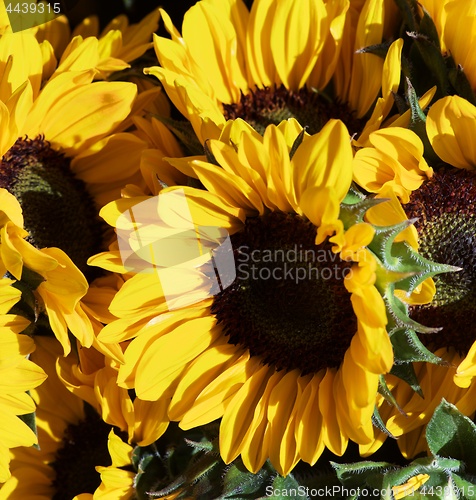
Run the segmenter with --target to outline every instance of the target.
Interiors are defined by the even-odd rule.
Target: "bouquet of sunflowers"
[[[123,13],[104,24],[94,14],[72,22],[64,3],[3,1],[0,12],[0,500],[267,499],[472,499],[476,493],[476,247],[476,0],[198,0],[177,22],[161,7],[132,23]]]

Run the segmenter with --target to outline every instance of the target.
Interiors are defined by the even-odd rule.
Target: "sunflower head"
[[[240,455],[248,471],[258,471],[268,457],[281,475],[287,475],[300,459],[314,464],[326,447],[339,456],[345,451],[349,438],[361,444],[373,441],[372,419],[380,377],[392,368],[393,348],[386,328],[388,317],[399,316],[402,325],[409,320],[404,304],[394,297],[397,288],[412,296],[426,279],[441,271],[422,259],[416,259],[414,250],[399,233],[408,229],[410,222],[393,217],[391,227],[379,227],[365,220],[370,208],[385,220],[384,204],[351,190],[353,157],[348,130],[338,119],[327,122],[318,134],[308,135],[294,119],[266,127],[263,136],[240,119],[225,125],[220,140],[206,141],[205,156],[167,159],[180,172],[199,181],[201,189],[178,185],[162,189],[156,197],[129,197],[107,205],[100,214],[117,229],[120,249],[96,257],[89,262],[124,273],[127,279],[111,303],[111,311],[118,319],[108,324],[99,335],[100,341],[116,342],[130,339],[117,378],[119,386],[133,390],[144,401],[169,400],[167,415],[188,430],[221,418],[219,444],[222,457],[228,463]],[[135,269],[118,264],[125,242],[147,265]],[[189,293],[191,301],[169,308],[169,291],[182,298]],[[233,273],[221,268],[222,259],[233,256]],[[188,265],[185,250],[196,247],[198,254]],[[227,238],[217,238],[217,229],[227,232]],[[230,243],[227,252],[220,253],[226,242]]]
[[[88,273],[86,262],[90,255],[101,248],[101,230],[92,198],[87,192],[83,183],[75,178],[70,168],[70,161],[62,154],[54,150],[44,137],[40,136],[35,139],[18,139],[0,161],[0,187],[6,189],[15,196],[22,208],[24,216],[24,226],[29,234],[28,239],[36,248],[51,247],[59,247],[65,251],[84,273]]]
[[[385,62],[378,56],[362,49],[382,43],[386,25],[393,23],[395,9],[390,1],[368,0],[361,5],[343,0],[331,2],[319,0],[289,3],[276,1],[255,0],[249,11],[243,0],[221,4],[200,0],[185,13],[181,34],[163,10],[162,17],[170,38],[154,36],[154,46],[159,65],[144,69],[146,73],[157,77],[175,106],[190,122],[197,137],[202,144],[209,138],[217,139],[227,120],[241,118],[250,123],[262,134],[269,124],[277,124],[293,117],[315,134],[331,119],[341,119],[353,135],[364,131],[365,120],[372,114],[369,126],[376,130],[390,111],[400,82],[400,56],[403,40],[394,41]],[[382,93],[372,113],[381,88]]]

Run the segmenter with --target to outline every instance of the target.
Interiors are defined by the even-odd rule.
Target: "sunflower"
[[[132,464],[132,459],[133,447],[123,441],[111,430],[108,439],[108,448],[111,458],[112,463],[109,467],[98,466],[96,470],[100,473],[101,479],[101,483],[94,495],[94,499],[116,500],[117,498],[126,499],[130,499],[134,498],[135,491],[134,484],[135,473],[129,470]]]
[[[19,282],[18,287],[24,291],[20,307],[24,315],[33,322],[31,329],[40,328],[46,316],[54,333],[63,345],[65,353],[69,352],[68,329],[85,346],[93,343],[93,328],[80,303],[87,290],[88,284],[83,273],[90,279],[94,277],[86,264],[87,258],[102,247],[102,232],[97,219],[97,205],[104,199],[117,197],[119,190],[107,185],[112,167],[119,158],[127,157],[117,174],[118,182],[138,174],[138,165],[131,166],[134,160],[138,162],[146,143],[130,133],[115,133],[131,112],[137,90],[133,84],[118,82],[92,82],[95,71],[65,71],[44,82],[42,77],[41,50],[37,40],[30,34],[5,34],[0,39],[0,47],[3,60],[0,100],[3,127],[0,136],[0,187],[5,216],[2,220],[1,263],[3,273]],[[27,57],[31,64],[24,65],[25,53],[38,57]]]
[[[126,390],[116,386],[117,371],[110,367],[114,365],[93,349],[78,349],[80,366],[73,354],[63,358],[61,345],[53,338],[41,336],[36,339],[37,348],[29,362],[41,374],[39,366],[43,367],[48,377],[47,381],[36,390],[31,391],[33,412],[36,403],[36,425],[38,433],[39,448],[24,448],[12,450],[10,454],[12,475],[0,490],[0,499],[26,498],[27,491],[34,491],[37,498],[73,498],[79,500],[90,498],[133,498],[137,489],[147,491],[147,486],[142,484],[145,471],[147,480],[151,484],[167,474],[164,466],[160,464],[161,476],[157,476],[158,459],[154,459],[155,466],[147,468],[145,462],[138,468],[137,456],[147,456],[156,445],[154,436],[163,434],[168,425],[168,420],[163,418],[165,402],[140,401],[137,397],[132,402]],[[7,369],[11,370],[14,363],[10,361]],[[33,347],[33,341],[25,336],[21,336],[28,339]]]
[[[368,0],[361,6],[344,0],[284,2],[256,0],[249,12],[242,0],[232,0],[220,3],[204,0],[189,9],[185,15],[181,36],[165,12],[161,10],[162,19],[172,39],[154,36],[154,46],[160,66],[146,68],[145,72],[158,78],[175,106],[190,122],[201,143],[210,138],[217,139],[227,119],[243,118],[261,132],[271,123],[278,124],[281,120],[294,117],[302,124],[308,126],[311,133],[317,132],[330,118],[343,119],[352,134],[360,134],[381,88],[382,93],[367,125],[374,131],[390,111],[400,80],[400,56],[403,40],[397,40],[392,44],[385,61],[371,53],[355,53],[366,46],[382,43],[385,24],[393,10],[380,0]],[[334,91],[327,85],[332,81]]]
[[[369,146],[358,150],[355,155],[353,180],[360,186],[370,193],[381,193],[388,190],[393,192],[405,203],[409,202],[410,193],[418,188],[433,175],[433,170],[428,164],[423,155],[424,150],[422,142],[413,131],[399,127],[391,127],[373,132],[369,136]]]
[[[53,60],[49,67],[69,68],[75,70],[80,70],[92,68],[97,70],[96,78],[106,79],[113,72],[120,71],[130,67],[129,63],[142,56],[152,45],[152,34],[157,30],[160,15],[159,10],[155,9],[137,24],[130,24],[126,16],[121,15],[111,20],[100,33],[98,16],[91,16],[84,19],[71,31],[67,17],[63,15],[46,22],[48,15],[46,11],[42,18],[40,14],[32,14],[20,16],[15,21],[15,31],[19,31],[19,24],[23,19],[26,28],[21,30],[21,34],[33,34],[38,41],[42,49],[43,56]],[[0,5],[0,34],[12,33],[11,23],[5,8],[3,1]]]
[[[21,420],[18,416],[32,414],[35,410],[35,404],[27,392],[40,384],[47,378],[43,370],[26,357],[34,351],[35,347],[33,340],[27,336],[19,334],[30,324],[27,320],[14,314],[6,314],[20,300],[21,292],[11,286],[12,280],[3,277],[0,281],[0,374],[1,378],[0,393],[0,412],[1,416],[0,437],[0,483],[6,481],[10,475],[8,465],[10,458],[8,449],[21,446],[31,446],[37,443],[37,438],[35,434],[25,421]]]
[[[396,410],[386,411],[387,425],[390,431],[399,438],[399,445],[408,457],[426,450],[424,435],[425,427],[442,398],[454,404],[466,415],[472,415],[476,410],[474,394],[475,386],[476,337],[474,305],[476,294],[476,263],[474,257],[474,244],[476,193],[476,156],[473,139],[476,107],[456,95],[438,100],[432,105],[427,116],[426,129],[431,146],[439,157],[430,169],[422,158],[423,146],[415,137],[405,145],[402,139],[409,136],[410,132],[396,129],[375,132],[370,138],[375,148],[363,148],[356,155],[354,179],[368,190],[378,192],[385,188],[401,198],[406,216],[414,220],[418,236],[419,252],[426,258],[458,268],[458,272],[439,275],[435,279],[435,295],[429,304],[414,304],[409,307],[410,318],[431,329],[428,333],[420,334],[420,339],[427,348],[443,361],[441,365],[418,363],[415,368],[424,399],[401,381],[391,380],[395,397],[406,417]],[[389,161],[388,154],[395,159]]]
[[[111,303],[110,311],[119,319],[107,325],[99,335],[101,342],[121,342],[132,339],[124,352],[125,363],[119,367],[118,385],[135,391],[139,399],[169,401],[168,416],[186,430],[221,418],[220,451],[227,464],[240,455],[249,471],[257,472],[268,457],[281,474],[287,475],[300,459],[315,464],[325,447],[341,456],[349,439],[362,443],[371,441],[373,434],[371,422],[379,376],[390,369],[394,357],[385,327],[387,320],[384,301],[375,286],[377,262],[366,246],[372,239],[375,231],[368,223],[346,224],[339,217],[339,209],[352,181],[352,152],[347,129],[341,121],[331,120],[318,134],[308,137],[294,120],[267,127],[263,137],[240,119],[225,128],[223,140],[207,142],[213,164],[201,159],[169,159],[180,171],[198,178],[208,190],[180,186],[163,189],[158,196],[174,205],[183,193],[193,216],[193,223],[210,229],[202,235],[205,246],[218,237],[212,227],[224,228],[230,235],[237,260],[263,255],[259,262],[242,261],[240,278],[211,299],[209,279],[195,269],[188,274],[179,268],[170,283],[150,273],[125,274],[128,278]],[[143,196],[118,201],[105,207],[100,214],[120,231],[120,213],[152,198]],[[154,237],[170,235],[187,226],[186,215],[177,213],[154,233]],[[296,262],[266,263],[265,254],[302,251]],[[117,254],[109,252],[92,259],[89,263],[118,271]],[[325,272],[326,280],[317,277],[297,282],[297,275],[312,267],[314,273]],[[276,276],[285,267],[294,280]],[[297,136],[303,143],[290,154]],[[305,253],[317,256],[313,262],[305,262]],[[174,310],[167,311],[169,298]],[[184,283],[189,292],[183,296]]]
[[[83,401],[69,392],[57,377],[55,367],[57,358],[62,354],[62,347],[54,338],[38,337],[35,341],[37,348],[31,355],[31,361],[44,369],[48,376],[47,380],[36,389],[31,390],[31,396],[37,405],[36,419],[39,447],[19,448],[11,451],[11,476],[0,489],[0,498],[8,500],[30,498],[50,500],[52,498],[65,498],[79,500],[82,496],[77,496],[88,492],[93,493],[100,483],[100,475],[94,468],[99,465],[108,466],[110,461],[107,445],[107,440],[111,427],[103,422],[93,409],[84,405]]]
[[[122,350],[119,355],[114,350],[115,344],[101,345],[101,352],[94,348],[84,348],[78,349],[78,360],[73,356],[66,357],[58,360],[57,374],[65,387],[96,410],[104,422],[111,425],[120,430],[130,443],[134,443],[140,446],[148,446],[157,440],[167,428],[169,423],[167,416],[167,405],[165,401],[144,401],[132,394],[126,389],[117,385],[118,371],[120,365],[117,358],[122,361]],[[99,281],[110,278],[98,278],[91,289],[97,288],[96,297],[100,300],[104,298],[106,286]],[[102,354],[109,346],[116,357]],[[86,302],[92,297],[86,297]],[[103,316],[103,320],[110,319]]]

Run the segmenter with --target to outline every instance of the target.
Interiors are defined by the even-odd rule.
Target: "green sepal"
[[[450,82],[453,87],[456,91],[458,95],[462,97],[471,103],[471,104],[476,105],[476,97],[473,91],[470,83],[461,65],[456,66],[451,68],[450,67],[448,75]]]
[[[366,198],[365,194],[362,193],[359,189],[355,182],[352,182],[348,192],[347,193],[343,200],[341,205],[341,209],[342,209],[342,205],[346,206],[347,205],[357,204],[358,203]]]
[[[25,317],[31,321],[35,321],[38,317],[39,314],[37,301],[34,292],[41,283],[45,281],[43,277],[37,273],[29,269],[25,266],[23,266],[21,280],[14,281],[11,286],[17,289],[21,292],[21,300],[12,308],[11,313],[19,314]],[[6,277],[15,280],[15,278],[8,273],[7,273]]]
[[[152,447],[142,447],[138,446],[134,448],[131,457],[131,462],[134,468],[138,471],[141,467],[142,460],[147,460],[149,456],[153,456],[157,454],[156,453]]]
[[[441,49],[439,37],[437,29],[432,18],[428,12],[422,4],[421,6],[423,12],[423,16],[420,21],[419,28],[419,32],[426,37],[429,42],[432,43],[441,53]]]
[[[414,0],[395,0],[395,2],[400,11],[402,15],[404,24],[408,27],[408,29],[412,31],[416,31],[418,24],[416,15],[418,11],[417,2]]]
[[[32,270],[23,265],[21,280],[24,283],[33,291],[37,289],[39,285],[45,281],[44,277]]]
[[[439,406],[436,409],[426,429],[426,437],[429,448],[432,454],[436,456],[449,457],[456,457],[465,463],[465,472],[476,473],[476,425],[467,417],[460,413],[456,407],[443,399]]]
[[[448,71],[438,43],[437,45],[426,35],[418,31],[419,32],[412,31],[407,33],[414,43],[412,49],[417,50],[424,64],[427,68],[434,76],[437,85],[440,91],[445,95],[447,95],[449,87]]]
[[[382,419],[377,407],[375,405],[373,414],[371,419],[374,426],[389,437],[395,439],[395,437],[391,433],[386,427]]]
[[[189,121],[175,120],[171,118],[154,114],[153,117],[164,123],[175,136],[180,143],[184,150],[184,156],[194,156],[203,155],[203,147],[196,135]]]
[[[390,41],[385,41],[385,42],[378,44],[368,46],[358,49],[355,53],[359,54],[364,53],[368,53],[376,55],[381,58],[384,59],[386,58],[389,48],[392,42]]]
[[[428,350],[420,340],[414,330],[409,328],[399,328],[391,333],[390,337],[395,355],[395,364],[398,365],[406,363],[419,362],[424,362],[442,365],[448,365],[448,363]]]
[[[376,231],[374,238],[368,247],[377,256],[379,263],[377,273],[378,277],[376,285],[380,290],[383,295],[392,283],[396,289],[403,290],[410,295],[418,285],[428,278],[446,272],[453,272],[459,270],[453,266],[446,265],[433,262],[425,258],[419,254],[409,245],[405,242],[395,242],[395,237],[402,231],[412,224],[412,221],[405,221],[392,226],[374,226]]]
[[[419,103],[419,99],[413,86],[409,78],[406,78],[406,95],[410,108],[411,117],[410,120],[409,129],[416,133],[422,142],[424,147],[424,158],[431,164],[436,164],[441,161],[434,151],[428,138],[426,127],[426,116]]]
[[[305,135],[306,128],[303,128],[303,129],[298,135],[293,144],[289,153],[289,158],[291,161],[293,157],[299,147],[302,143]]]
[[[193,448],[197,451],[202,451],[207,453],[210,452],[219,453],[217,441],[216,440],[212,441],[204,440],[199,442],[191,440],[191,439],[184,438],[184,442],[188,445]]]
[[[33,432],[37,437],[38,435],[36,421],[36,412],[32,412],[32,413],[22,415],[18,415],[18,418],[24,422]],[[37,449],[41,449],[40,448],[39,444],[34,444],[33,447]],[[27,391],[27,394],[29,394],[29,391]]]
[[[220,166],[218,162],[214,156],[209,146],[209,140],[206,140],[203,146],[203,147],[207,161],[207,162],[216,166]]]
[[[414,365],[410,362],[406,363],[402,363],[400,364],[394,363],[390,373],[395,376],[406,382],[412,389],[415,392],[421,397],[423,398],[423,393],[419,383],[418,377],[417,377],[415,372]],[[398,405],[396,409],[399,409]],[[403,410],[400,411],[403,412]]]
[[[352,226],[359,223],[364,222],[364,216],[367,210],[388,200],[384,198],[361,198],[357,190],[353,189],[348,192],[343,202],[341,203],[340,208],[339,218],[343,223],[346,230]]]
[[[415,132],[422,140],[424,139],[428,140],[425,127],[426,123],[426,116],[421,108],[419,103],[419,99],[413,86],[409,78],[406,78],[406,82],[407,88],[406,95],[410,108],[411,115],[409,128]]]
[[[419,333],[426,333],[426,334],[439,332],[442,328],[438,327],[427,327],[415,321],[408,316],[408,310],[407,306],[394,295],[395,287],[394,283],[390,283],[385,291],[384,298],[388,307],[392,313],[392,319],[398,327],[404,327],[415,331]]]
[[[399,412],[405,415],[405,412],[401,408],[395,399],[390,389],[389,389],[384,375],[380,375],[379,380],[378,391],[380,395],[384,397],[385,400],[393,406],[395,406]],[[390,435],[387,430],[385,432]]]

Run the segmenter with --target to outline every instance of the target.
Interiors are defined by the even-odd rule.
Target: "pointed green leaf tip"
[[[434,151],[428,138],[426,130],[426,116],[420,106],[418,96],[409,78],[406,78],[406,97],[410,107],[411,115],[409,129],[416,133],[422,142],[424,147],[424,156],[431,165],[436,165],[441,161]]]

